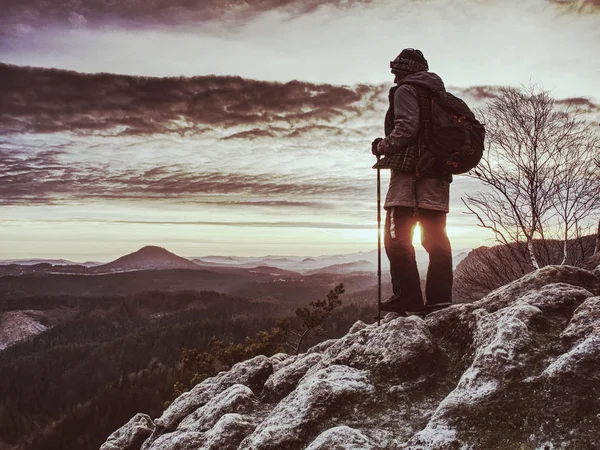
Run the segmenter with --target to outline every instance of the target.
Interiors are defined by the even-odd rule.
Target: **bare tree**
[[[583,119],[579,110],[559,109],[547,91],[532,86],[528,88],[502,88],[498,97],[493,100],[484,112],[487,135],[487,147],[481,162],[471,175],[484,183],[488,189],[467,196],[462,200],[470,212],[476,215],[480,225],[493,231],[498,244],[524,243],[524,246],[516,246],[514,251],[526,256],[533,270],[548,264],[566,264],[570,257],[569,253],[593,222],[591,218],[600,212],[600,177],[594,163],[599,140],[591,125]],[[559,257],[556,251],[556,242],[562,242],[562,250]]]

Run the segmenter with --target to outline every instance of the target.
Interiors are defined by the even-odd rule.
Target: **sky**
[[[530,0],[496,2],[484,0],[361,1],[265,0],[248,1],[130,0],[4,0],[0,29],[0,92],[5,110],[0,115],[0,259],[41,257],[107,261],[151,243],[186,256],[219,255],[320,255],[374,250],[376,243],[376,186],[370,142],[381,134],[391,76],[388,63],[405,47],[419,48],[450,91],[461,96],[470,106],[481,107],[503,86],[538,83],[560,100],[577,99],[598,113],[600,77],[600,1]],[[481,188],[476,180],[459,175],[452,183],[448,233],[456,250],[489,244],[489,235],[468,215],[460,197]],[[383,173],[382,190],[385,195],[387,174]],[[76,71],[81,74],[61,72],[49,68]]]

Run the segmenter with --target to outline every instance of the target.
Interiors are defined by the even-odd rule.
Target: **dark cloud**
[[[307,126],[299,127],[289,134],[288,137],[300,137],[306,135],[311,135],[318,131],[324,132],[329,135],[340,135],[344,134],[347,135],[349,131],[348,130],[344,130],[338,127],[334,127],[325,125],[309,125]]]
[[[303,15],[315,11],[320,5],[330,5],[342,8],[347,8],[359,4],[369,4],[373,0],[152,0],[67,0],[63,1],[27,0],[3,0],[3,18],[0,22],[0,26],[17,23],[35,26],[58,23],[77,27],[119,23],[131,27],[153,25],[185,25],[219,20],[238,23],[270,10],[279,10],[293,16]]]
[[[52,69],[27,68],[0,64],[0,103],[3,109],[0,118],[0,132],[46,132],[69,131],[85,134],[92,132],[120,129],[121,134],[177,133],[182,134],[200,134],[215,127],[262,126],[262,128],[229,137],[248,138],[268,135],[277,122],[300,125],[360,114],[361,110],[357,105],[368,92],[361,86],[355,89],[324,84],[320,85],[295,81],[286,83],[266,82],[243,79],[239,77],[220,77],[216,76],[156,78],[101,74],[90,75]]]
[[[243,132],[235,133],[226,137],[222,138],[223,140],[240,139],[248,139],[252,140],[257,138],[270,137],[275,137],[275,135],[272,131],[259,129],[255,129],[246,131]]]
[[[481,100],[485,102],[497,98],[501,93],[502,87],[498,86],[471,86],[471,87],[459,89],[460,95],[469,95],[478,100]],[[589,98],[581,97],[570,97],[572,98],[559,99],[555,99],[555,104],[562,105],[579,107],[589,112],[600,110],[600,106],[591,101]]]
[[[558,6],[582,13],[596,13],[600,12],[600,0],[548,0],[549,2]]]
[[[590,110],[599,110],[600,107],[587,98],[581,97],[575,97],[573,98],[569,98],[558,100],[557,99],[556,103],[571,106],[583,107]]]
[[[66,0],[62,1],[52,0],[2,0],[2,17],[0,21],[0,31],[4,28],[4,34],[9,34],[15,24],[39,27],[48,24],[59,24],[72,27],[91,27],[109,24],[116,24],[130,28],[165,25],[172,26],[183,26],[215,21],[219,21],[226,26],[236,26],[267,11],[277,10],[294,17],[314,12],[321,6],[326,5],[341,8],[351,8],[357,5],[369,5],[373,0],[151,0]],[[551,3],[579,11],[598,11],[600,7],[600,0],[547,0]]]

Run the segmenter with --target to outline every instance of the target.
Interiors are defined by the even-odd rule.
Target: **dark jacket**
[[[426,138],[425,133],[428,127],[429,115],[429,107],[428,92],[433,91],[440,91],[445,92],[445,87],[441,78],[433,72],[418,72],[409,75],[400,81],[399,85],[394,87],[390,91],[390,107],[386,116],[385,137],[379,147],[384,151],[385,157],[376,164],[374,168],[385,168],[414,173],[419,154],[426,145]],[[440,171],[431,171],[429,175],[441,177]],[[418,90],[415,85],[420,86],[427,89]],[[421,130],[421,124],[426,126]]]
[[[402,79],[395,90],[393,102],[394,126],[393,130],[385,137],[385,144],[390,153],[394,153],[408,146],[416,139],[419,130],[420,118],[420,112],[417,88],[414,85],[420,86],[433,91],[440,91],[445,92],[445,87],[441,78],[436,74],[432,72],[418,72],[409,75]]]
[[[419,145],[424,145],[424,136],[420,125],[429,121],[422,117],[423,98],[419,102],[419,91],[414,84],[435,91],[445,91],[444,83],[439,76],[431,72],[419,72],[403,78],[397,87],[392,88],[393,97],[390,101],[390,109],[387,115],[387,124],[386,136],[381,145],[385,150],[385,156],[374,167],[391,169],[390,183],[384,207],[388,208],[396,206],[415,207],[417,198],[419,208],[437,210],[449,212],[449,187],[452,177],[441,173],[433,168],[414,184],[413,177],[419,154]],[[393,114],[393,122],[391,122],[391,114]],[[429,114],[428,109],[424,114]]]

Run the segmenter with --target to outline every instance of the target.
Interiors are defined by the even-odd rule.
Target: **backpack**
[[[412,85],[420,89],[426,90],[431,98],[431,127],[429,133],[429,145],[433,158],[429,155],[422,155],[418,165],[422,174],[435,161],[446,172],[452,174],[463,174],[476,167],[482,157],[484,149],[485,130],[483,125],[476,119],[473,113],[463,100],[447,92],[434,92],[420,86]]]

